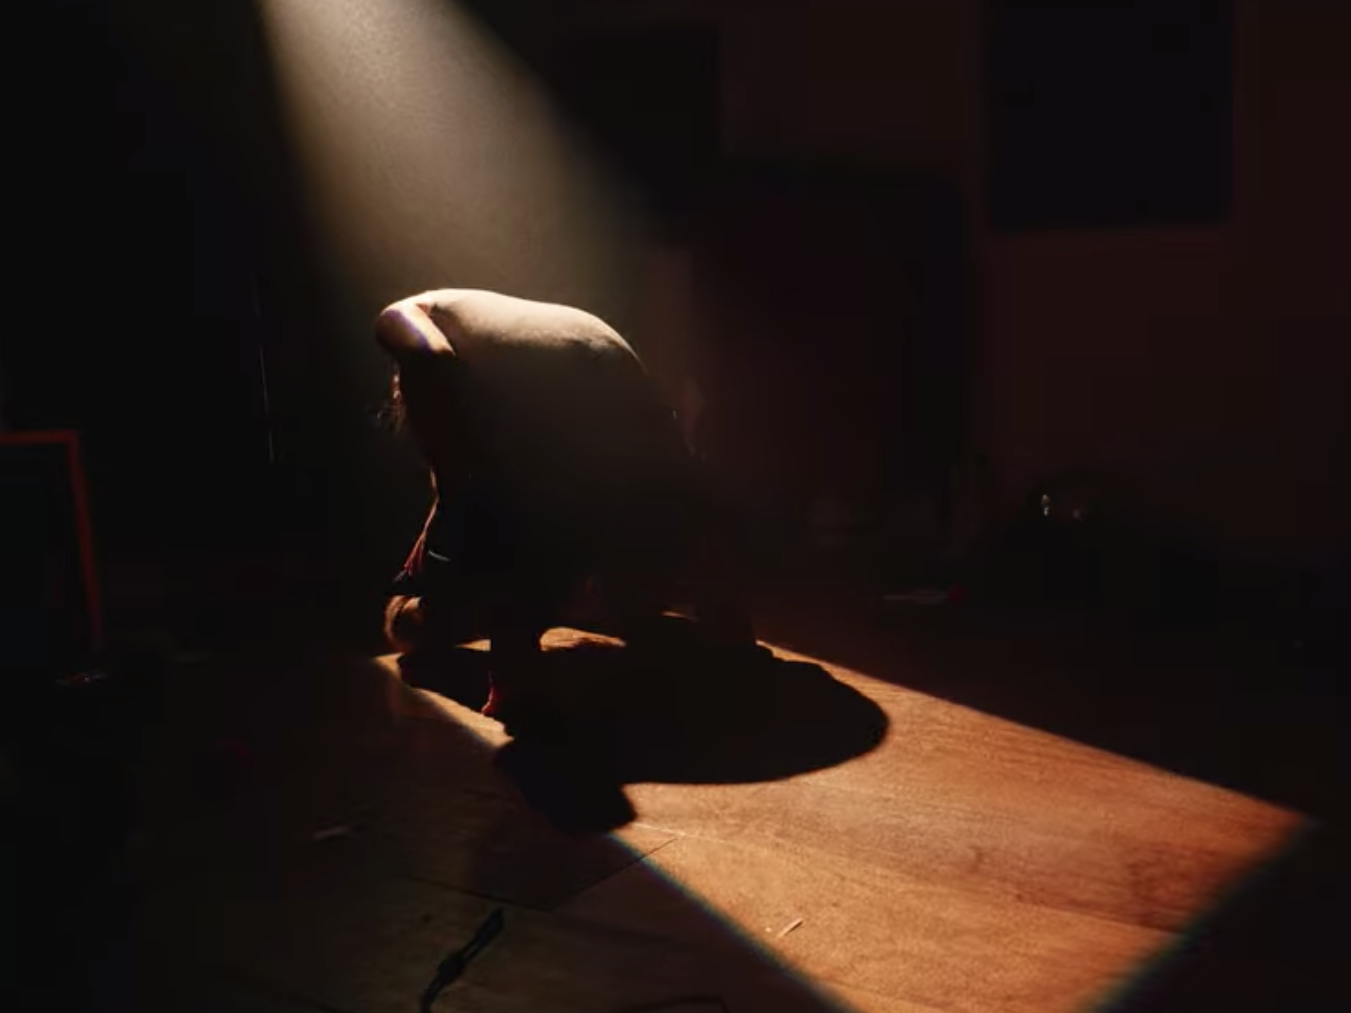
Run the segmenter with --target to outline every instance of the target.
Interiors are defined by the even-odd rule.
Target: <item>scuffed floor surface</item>
[[[1303,826],[1298,814],[868,676],[777,650],[778,659],[710,673],[687,653],[679,664],[640,664],[596,637],[556,630],[549,642],[562,692],[559,729],[543,743],[515,745],[473,708],[482,692],[482,654],[462,653],[447,672],[401,673],[397,658],[259,656],[207,662],[175,671],[168,706],[173,731],[148,787],[148,826],[136,857],[136,919],[122,982],[140,1009],[232,1013],[409,1012],[446,952],[461,947],[494,909],[505,909],[506,929],[441,996],[435,1009],[497,1013],[615,1013],[686,998],[674,1011],[932,1013],[1061,1013],[1104,1008],[1188,935],[1194,922],[1286,847]]]

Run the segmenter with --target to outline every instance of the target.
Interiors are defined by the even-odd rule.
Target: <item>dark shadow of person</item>
[[[529,804],[562,830],[575,833],[604,832],[631,822],[635,814],[622,788],[640,782],[701,784],[773,781],[837,765],[875,749],[887,733],[888,721],[880,707],[815,664],[780,659],[767,650],[731,657],[700,646],[695,624],[672,617],[652,641],[637,649],[597,639],[545,650],[545,673],[553,692],[547,719],[514,731],[514,739],[499,750],[496,763]],[[400,661],[406,683],[478,708],[487,700],[488,654],[479,650],[459,649],[432,656],[406,656]]]

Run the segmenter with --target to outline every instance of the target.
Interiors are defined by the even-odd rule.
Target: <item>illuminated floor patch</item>
[[[697,950],[708,941],[709,911],[776,963],[857,1009],[1067,1013],[1093,1008],[1161,955],[1204,913],[1289,842],[1304,822],[1293,812],[824,663],[834,677],[878,702],[892,723],[881,747],[849,763],[771,783],[726,785],[639,784],[627,787],[638,819],[622,832],[643,857],[565,902],[559,913]],[[506,741],[497,724],[441,698],[426,694],[419,705],[467,727],[491,746]],[[552,645],[568,644],[576,635],[559,630]],[[779,649],[779,656],[812,661]]]

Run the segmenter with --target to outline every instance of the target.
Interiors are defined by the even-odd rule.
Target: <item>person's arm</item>
[[[428,536],[440,505],[439,497],[431,506],[421,531],[404,564],[402,572],[412,577],[420,577],[423,571],[427,546]]]
[[[392,304],[380,313],[376,322],[376,338],[381,347],[397,362],[402,363],[412,356],[425,355],[454,355],[453,347],[441,329],[432,319],[427,310],[420,302],[417,296]]]
[[[398,366],[400,392],[409,429],[432,470],[433,487],[440,494],[457,492],[462,484],[468,461],[453,389],[447,389],[437,382],[435,375],[449,364],[444,360],[456,358],[453,347],[442,328],[431,318],[430,311],[433,304],[428,294],[406,298],[389,306],[376,318],[376,341]]]

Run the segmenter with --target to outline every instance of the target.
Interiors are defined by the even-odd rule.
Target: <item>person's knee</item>
[[[397,596],[390,599],[386,606],[384,620],[384,632],[386,640],[392,649],[401,653],[410,653],[424,645],[426,638],[425,619],[421,597]]]
[[[392,648],[401,653],[452,648],[468,643],[485,635],[486,625],[481,605],[471,600],[444,600],[440,598],[430,601],[426,597],[400,596],[391,599],[386,607],[384,628],[386,639]]]

